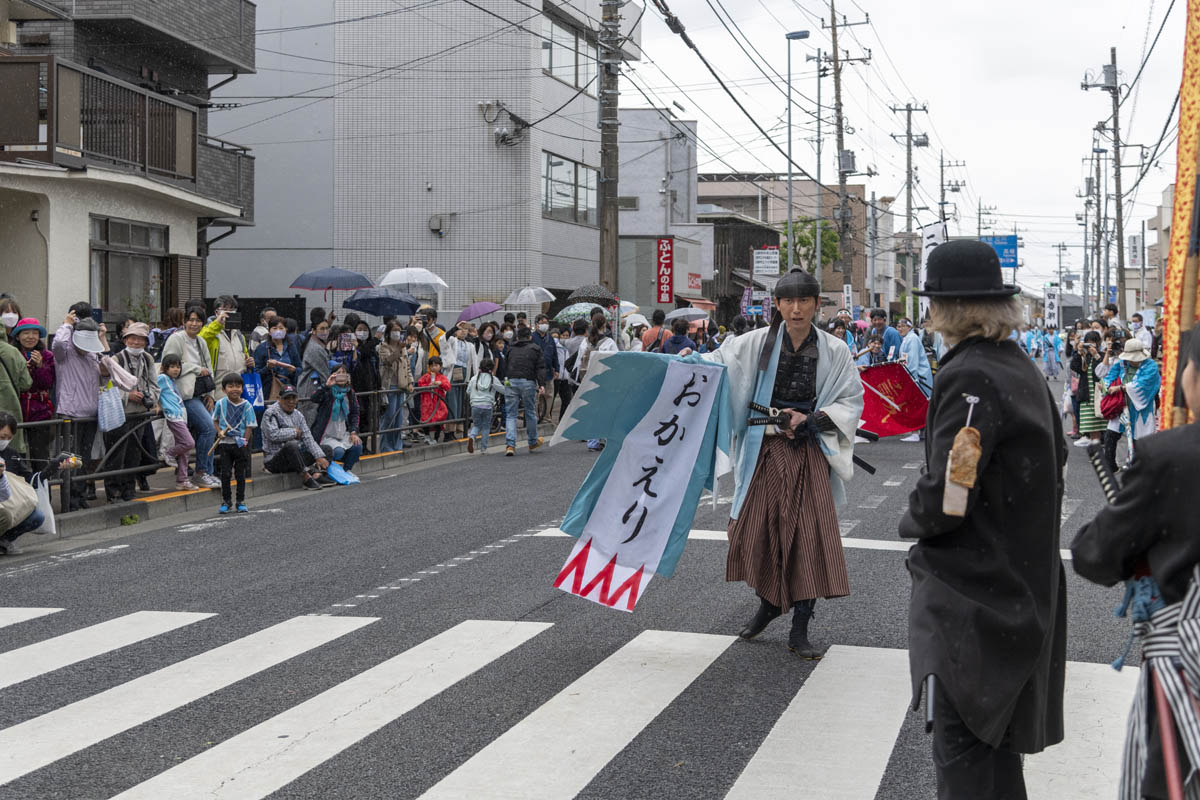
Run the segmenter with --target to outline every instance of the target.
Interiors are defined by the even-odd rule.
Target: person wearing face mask
[[[384,431],[379,444],[380,452],[403,451],[403,431],[399,430],[408,424],[407,402],[414,380],[411,361],[409,355],[404,326],[394,318],[386,327],[384,338],[376,349],[379,364],[381,384],[387,391],[386,408],[382,416],[380,430]]]
[[[344,366],[339,366],[312,397],[318,409],[311,430],[313,437],[323,448],[328,447],[332,454],[332,460],[340,461],[347,472],[351,471],[363,453],[362,441],[359,434],[360,406],[351,385],[351,378]],[[329,478],[318,478],[318,482],[328,484]]]
[[[1133,313],[1130,319],[1130,330],[1133,336],[1141,341],[1145,347],[1145,351],[1149,353],[1153,349],[1154,337],[1153,331],[1145,326],[1143,316],[1139,313]]]
[[[460,419],[465,416],[464,401],[466,384],[479,370],[479,360],[477,352],[467,339],[467,323],[461,321],[453,330],[452,334],[443,338],[441,348],[446,377],[451,380],[451,388],[446,397],[449,419]]]
[[[133,468],[141,465],[143,453],[138,440],[128,434],[143,426],[147,414],[157,411],[159,391],[155,362],[146,349],[149,342],[149,326],[144,323],[133,321],[126,326],[123,337],[124,347],[113,359],[136,379],[136,388],[122,392],[125,405],[126,422],[118,428],[104,433],[104,440],[107,451],[103,469],[114,470]],[[133,475],[123,475],[104,479],[107,502],[130,501],[134,499],[135,479]]]
[[[550,318],[545,314],[539,314],[536,318],[532,339],[533,343],[541,348],[543,353],[543,367],[539,376],[539,384],[548,390],[553,389],[554,381],[558,379],[560,368],[556,343],[549,333],[550,327]],[[545,418],[544,407],[545,401],[552,399],[553,395],[542,395],[543,400],[539,400],[539,418]]]
[[[0,410],[13,415],[19,423],[23,419],[20,395],[32,388],[33,378],[25,359],[10,337],[9,331],[15,328],[19,320],[13,320],[12,325],[5,324],[0,330]],[[23,453],[26,452],[24,433],[17,429],[14,451]],[[6,298],[2,303],[7,303],[5,314],[18,313],[11,310],[16,304],[10,298]]]
[[[13,337],[12,330],[19,322],[22,319],[23,315],[19,306],[15,299],[11,297],[5,297],[0,300],[0,324],[3,328],[3,333],[11,343]]]
[[[29,484],[32,474],[21,460],[17,458],[12,446],[13,438],[18,430],[18,420],[11,414],[0,410],[0,555],[19,555],[22,551],[15,543],[20,536],[38,529],[46,521],[38,506],[37,491]],[[47,477],[58,468],[58,461],[49,465],[43,477]]]
[[[12,341],[25,360],[32,382],[30,388],[20,393],[20,410],[24,421],[28,423],[52,419],[54,412],[53,393],[55,382],[55,368],[53,353],[44,347],[46,331],[35,318],[26,318],[18,321],[12,332]],[[38,464],[46,463],[54,433],[49,426],[29,428],[25,430],[27,453]]]
[[[209,412],[215,402],[216,381],[213,375],[209,349],[199,335],[205,324],[204,306],[193,303],[186,306],[183,327],[169,337],[163,348],[163,359],[168,355],[179,356],[181,363],[181,375],[174,383],[186,409],[188,428],[196,447],[194,483],[202,488],[219,488],[220,482],[213,474],[212,446],[217,435]]]
[[[89,468],[95,465],[90,456],[98,428],[96,418],[101,381],[107,377],[107,368],[101,364],[100,355],[108,350],[104,340],[105,330],[92,319],[90,305],[85,302],[74,304],[55,335],[52,345],[56,366],[56,383],[55,404],[59,416],[70,419],[71,448],[82,457]],[[89,487],[84,480],[72,482],[69,506],[71,510],[86,508]]]
[[[299,394],[301,412],[310,423],[315,418],[316,409],[313,403],[304,401],[312,399],[318,388],[325,384],[331,373],[327,345],[330,333],[330,324],[323,318],[313,325],[305,346],[296,387]]]
[[[350,370],[352,387],[355,392],[366,395],[359,398],[360,404],[360,430],[376,430],[375,424],[382,399],[375,394],[381,387],[379,358],[377,352],[377,341],[372,337],[370,325],[355,315],[353,320],[347,315],[346,323],[353,331],[356,349],[353,365]],[[364,443],[364,453],[372,453],[372,449]]]
[[[207,344],[214,374],[220,376],[230,373],[239,373],[254,369],[254,359],[249,353],[245,337],[239,328],[240,322],[237,300],[229,295],[223,295],[218,298],[215,315],[202,329],[199,335]]]

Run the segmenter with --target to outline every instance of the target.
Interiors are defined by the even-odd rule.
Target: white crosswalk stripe
[[[727,795],[725,800],[756,800],[760,798],[802,796],[832,800],[856,800],[874,797],[883,778],[895,738],[906,716],[911,693],[907,651],[834,645],[794,698]],[[801,746],[805,757],[796,757]]]
[[[427,792],[422,800],[475,800],[486,797],[519,798],[526,800],[568,800],[580,792],[594,776],[718,657],[733,642],[733,636],[645,631],[525,718]]]
[[[206,613],[140,611],[47,640],[0,654],[0,689],[13,685],[51,671],[79,662],[214,616]]]
[[[202,798],[245,800],[265,797],[425,701],[550,627],[551,623],[467,621],[404,652],[118,796],[113,800],[146,800]]]
[[[549,622],[466,620],[157,774],[158,764],[147,764],[146,778],[113,800],[261,799],[275,793],[372,735],[388,735],[402,743],[422,736],[404,723],[405,715],[553,628]],[[740,658],[733,636],[653,630],[638,634],[514,724],[477,752],[434,767],[445,777],[420,795],[426,800],[507,798],[565,800],[582,792],[619,755],[637,752],[642,732],[670,708],[675,715],[704,714],[700,704],[680,696],[721,657]],[[732,782],[726,800],[803,796],[831,800],[870,800],[884,783],[904,722],[911,723],[907,651],[834,644],[805,680]],[[241,680],[338,639],[377,620],[363,617],[305,616],[291,619],[0,731],[0,784],[7,783],[228,687]],[[1113,795],[1118,781],[1124,724],[1138,677],[1136,668],[1117,673],[1106,664],[1069,662],[1065,695],[1066,741],[1024,761],[1030,800],[1082,800]],[[216,615],[144,610],[0,654],[0,689],[177,629],[185,637],[190,625]],[[731,747],[743,748],[746,740],[741,730],[728,730]],[[698,723],[694,736],[713,737],[714,731]],[[0,608],[0,620],[17,618],[13,609]],[[357,796],[351,780],[345,796]],[[862,540],[892,546],[906,543]]]
[[[0,731],[0,784],[5,783],[207,695],[229,685],[374,622],[375,618],[307,616],[294,618],[27,721]]]
[[[56,608],[39,608],[8,607],[4,608],[0,608],[0,628],[34,619],[62,611],[64,609]]]

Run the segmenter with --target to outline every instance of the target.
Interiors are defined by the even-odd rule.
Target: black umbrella
[[[304,273],[296,278],[289,288],[297,289],[320,290],[326,293],[331,289],[350,290],[374,287],[370,279],[359,273],[335,267],[328,267]]]
[[[576,289],[568,298],[569,303],[590,302],[609,307],[617,304],[617,296],[611,291],[602,285],[588,285]]]
[[[358,290],[343,302],[343,307],[375,316],[410,316],[416,312],[420,305],[419,301],[411,295],[394,287],[375,287]]]

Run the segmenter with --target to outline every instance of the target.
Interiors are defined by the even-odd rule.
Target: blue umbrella
[[[328,267],[304,273],[296,278],[289,288],[297,289],[320,290],[326,293],[331,289],[350,290],[374,287],[370,279],[359,273],[335,267]]]
[[[375,316],[410,316],[418,310],[420,304],[412,295],[392,287],[375,287],[358,290],[341,304],[345,308]]]

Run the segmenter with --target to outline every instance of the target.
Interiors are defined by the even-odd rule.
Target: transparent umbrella
[[[708,318],[708,314],[704,310],[692,307],[676,309],[666,314],[666,319],[668,322],[673,320],[682,318],[690,322],[702,320]]]
[[[526,286],[511,293],[504,302],[505,305],[537,305],[546,302],[552,302],[555,298],[552,292],[542,287],[536,286]]]
[[[427,269],[416,267],[406,267],[390,270],[379,282],[378,286],[391,286],[414,295],[426,295],[435,294],[440,290],[449,288],[447,283],[438,276]]]

